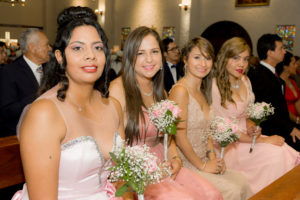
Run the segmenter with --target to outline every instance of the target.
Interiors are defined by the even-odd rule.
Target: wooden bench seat
[[[10,137],[6,137],[0,138],[0,189],[7,188],[7,187],[22,183],[25,181],[24,176],[20,154],[19,142],[16,136],[8,136]]]
[[[300,165],[299,165],[278,179],[262,190],[249,199],[252,200],[300,200]]]

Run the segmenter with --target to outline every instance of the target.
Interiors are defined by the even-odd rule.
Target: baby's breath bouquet
[[[167,158],[168,134],[173,135],[175,135],[177,131],[176,123],[179,122],[178,118],[181,111],[177,104],[173,101],[167,100],[163,100],[153,105],[148,109],[148,113],[149,117],[151,123],[155,125],[160,132],[164,133],[164,160],[167,161]]]
[[[264,102],[256,102],[258,103],[253,103],[247,106],[247,114],[250,120],[254,122],[255,123],[257,128],[260,126],[261,122],[265,121],[267,118],[269,116],[273,114],[274,114],[274,107],[270,106],[272,105]],[[256,138],[256,136],[253,136],[252,143],[250,149],[250,154],[253,150]]]
[[[144,192],[147,185],[153,184],[159,182],[164,175],[167,174],[169,175],[170,173],[168,168],[162,167],[157,164],[158,158],[150,153],[150,148],[146,145],[141,146],[138,145],[131,147],[130,146],[124,147],[121,146],[117,148],[112,152],[110,152],[110,155],[115,164],[115,166],[109,168],[111,173],[109,178],[110,182],[116,182],[121,181],[126,183],[116,190],[115,196],[118,197],[122,196],[128,189],[128,188],[132,188],[138,195],[139,200],[144,200]]]
[[[224,155],[224,151],[226,146],[231,143],[238,141],[239,137],[239,129],[234,120],[227,118],[225,118],[218,116],[212,121],[211,126],[212,136],[214,140],[218,142],[221,147],[221,159],[223,159]]]

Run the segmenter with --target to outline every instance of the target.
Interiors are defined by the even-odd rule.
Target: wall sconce
[[[27,0],[0,0],[0,2],[9,3],[10,3],[12,7],[13,7],[18,4],[19,4],[24,7],[25,5],[25,1]]]
[[[191,0],[181,0],[181,2],[178,6],[181,8],[182,8],[186,11],[187,11],[191,4]]]
[[[101,16],[104,14],[104,10],[102,9],[97,9],[96,8],[95,13]]]

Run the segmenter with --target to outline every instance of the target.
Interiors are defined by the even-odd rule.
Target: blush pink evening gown
[[[112,102],[103,109],[109,109],[111,114],[107,115],[103,119],[103,123],[99,123],[83,116],[71,105],[66,101],[62,102],[56,99],[57,86],[55,86],[38,99],[46,98],[54,102],[65,121],[67,129],[66,136],[61,147],[60,161],[59,166],[58,189],[58,200],[102,200],[123,199],[114,197],[115,189],[113,185],[109,182],[107,180],[109,173],[106,169],[112,164],[110,160],[105,160],[100,148],[98,144],[101,144],[101,131],[108,131],[112,133],[112,140],[114,140],[114,145],[123,141],[122,140],[118,133],[114,133],[118,126],[118,116],[116,111]],[[29,200],[29,198],[26,184],[24,184],[23,189],[19,191],[13,196],[12,200]],[[108,127],[105,120],[110,120],[116,123],[111,126],[113,127]],[[94,132],[95,138],[90,135]]]
[[[245,200],[249,198],[252,194],[250,187],[247,180],[242,174],[235,171],[230,170],[226,170],[224,174],[215,174],[202,171],[195,167],[184,155],[179,148],[179,152],[183,161],[183,166],[195,172],[206,179],[216,187],[221,193],[224,199],[225,200]],[[209,117],[210,118],[206,119],[198,101],[190,94],[188,88],[184,84],[177,83],[173,87],[180,86],[184,87],[187,91],[189,95],[188,109],[187,124],[187,138],[191,144],[194,151],[201,160],[209,160],[206,156],[208,140],[207,130],[209,126],[212,115],[212,110],[210,110]]]
[[[250,184],[252,191],[256,193],[293,168],[299,153],[285,143],[284,143],[283,147],[265,143],[256,143],[252,152],[253,153],[249,153],[251,143],[245,143],[237,142],[226,147],[225,152],[225,160],[228,168],[238,171],[246,176]],[[246,112],[248,104],[254,102],[254,93],[253,95],[251,84],[248,78],[245,75],[242,80],[247,89],[247,97],[242,101],[236,102],[236,104],[226,102],[227,109],[221,106],[221,97],[215,79],[213,79],[212,92],[213,101],[212,105],[215,116],[232,117],[236,120],[241,131],[246,132],[246,121],[247,117]]]
[[[145,195],[145,200],[210,200],[218,200],[222,199],[220,192],[209,182],[194,172],[185,168],[181,168],[181,169],[177,175],[175,180],[168,178],[164,180],[159,183],[151,185],[146,188]],[[146,126],[146,134],[141,134],[143,133],[142,128],[140,128],[141,138],[140,142],[134,142],[133,146],[134,145],[140,145],[144,144],[144,143],[150,147],[151,152],[159,158],[160,162],[162,162],[164,158],[163,149],[163,145],[160,141],[161,137],[157,137],[157,131],[156,127],[149,122],[149,118],[147,112],[145,108],[143,108]],[[143,127],[142,123],[140,123],[140,127]]]

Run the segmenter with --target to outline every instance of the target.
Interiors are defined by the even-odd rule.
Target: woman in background
[[[107,179],[109,173],[106,169],[111,163],[109,153],[114,147],[124,134],[121,107],[117,101],[108,97],[108,86],[107,79],[109,51],[107,45],[107,40],[104,32],[97,21],[97,17],[91,9],[86,7],[70,7],[61,12],[58,17],[58,31],[50,61],[47,66],[41,88],[42,95],[33,103],[21,121],[20,131],[20,148],[26,182],[22,190],[14,195],[13,200],[39,200],[43,199],[52,200],[85,200],[114,199],[115,188]]]
[[[162,49],[161,41],[157,32],[147,27],[139,27],[129,34],[124,46],[122,75],[113,81],[110,86],[110,95],[116,98],[120,103],[123,109],[125,122],[125,138],[129,145],[139,145],[146,144],[150,147],[152,152],[159,158],[161,163],[163,160],[163,146],[161,142],[161,135],[153,124],[150,124],[147,109],[154,103],[156,103],[166,98],[166,93],[163,86],[163,72],[162,68],[163,64]],[[174,141],[171,141],[168,150],[168,160],[172,170],[172,179],[168,178],[157,184],[151,185],[146,188],[145,195],[145,199],[162,199],[166,200],[183,199],[222,199],[220,193],[216,190],[214,186],[197,174],[184,168],[181,168],[181,160],[176,149]]]
[[[210,107],[211,99],[211,71],[213,66],[214,54],[214,50],[211,44],[205,38],[199,37],[191,40],[185,47],[183,51],[183,55],[185,66],[185,76],[174,85],[170,92],[170,99],[176,102],[181,109],[180,118],[182,121],[178,123],[178,132],[175,137],[183,159],[183,166],[193,170],[210,182],[222,193],[224,199],[233,200],[248,199],[251,194],[250,188],[245,177],[238,173],[226,169],[225,163],[223,159],[217,158],[214,152],[214,147],[212,142],[212,138],[208,135],[208,131],[212,115]]]
[[[282,62],[278,63],[276,67],[276,72],[285,83],[285,97],[287,104],[288,109],[289,111],[289,115],[291,120],[298,124],[300,123],[300,94],[299,89],[293,79],[295,76],[297,72],[297,67],[296,60],[292,53],[291,53],[287,51]]]
[[[215,116],[219,116],[229,118],[234,118],[241,132],[239,142],[228,145],[225,151],[224,158],[228,168],[241,172],[246,176],[250,184],[252,191],[256,193],[287,172],[295,166],[296,159],[299,153],[285,143],[283,138],[277,135],[269,136],[261,136],[256,139],[256,143],[253,152],[249,153],[250,147],[252,140],[252,135],[260,135],[261,129],[257,130],[255,124],[247,118],[247,106],[255,101],[250,81],[244,73],[248,66],[248,61],[250,53],[250,48],[243,38],[235,37],[226,41],[222,46],[217,56],[216,63],[216,68],[212,85],[212,105]]]

